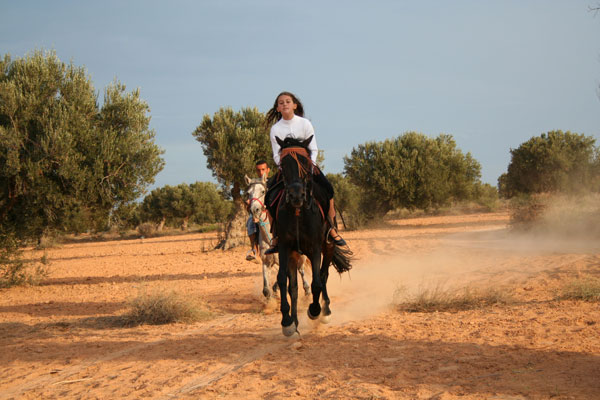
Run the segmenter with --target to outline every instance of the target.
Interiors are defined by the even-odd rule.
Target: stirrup
[[[340,238],[339,239],[335,239],[332,234],[331,235],[333,229],[330,229],[328,234],[331,238],[333,242],[336,246],[346,246],[347,244],[345,240],[339,235],[339,231],[336,235]]]
[[[278,242],[277,238],[273,238],[271,247],[264,252],[265,255],[275,254],[279,252],[278,247]]]

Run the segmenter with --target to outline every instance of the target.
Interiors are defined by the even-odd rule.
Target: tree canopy
[[[222,108],[212,116],[205,115],[201,123],[192,134],[201,143],[203,152],[207,159],[207,167],[212,171],[213,175],[234,200],[240,200],[242,191],[245,187],[244,176],[253,174],[256,161],[263,158],[273,168],[272,153],[269,137],[269,130],[265,123],[265,116],[255,108],[242,108],[239,112],[235,112],[230,108]]]
[[[409,132],[392,139],[388,139],[381,142],[368,142],[353,149],[350,156],[344,158],[345,172],[354,184],[361,188],[362,193],[361,197],[370,204],[370,208],[363,209],[371,213],[371,217],[380,216],[391,210],[402,207],[411,209],[416,208],[426,209],[443,205],[453,200],[469,199],[474,195],[480,182],[480,164],[471,157],[470,153],[464,154],[457,148],[452,136],[443,134],[434,139],[420,133]]]
[[[139,89],[127,93],[124,84],[115,81],[105,89],[103,105],[98,106],[98,98],[91,81],[84,68],[61,62],[53,52],[36,51],[23,58],[12,59],[6,54],[0,62],[0,226],[5,234],[11,233],[23,239],[39,237],[46,229],[63,230],[75,213],[89,216],[89,223],[106,223],[112,210],[137,198],[163,167],[162,151],[154,142],[154,132],[149,127],[149,107],[140,97]]]
[[[141,205],[141,219],[161,224],[165,223],[180,226],[186,229],[188,222],[194,222],[198,224],[220,222],[224,222],[231,212],[231,202],[225,200],[215,184],[208,182],[196,182],[190,185],[184,183],[176,186],[167,185],[153,190],[150,194],[145,197]]]
[[[512,197],[518,194],[526,194],[546,192],[571,192],[585,190],[599,191],[600,176],[598,150],[593,137],[557,130],[548,132],[532,138],[521,144],[518,148],[510,150],[511,160],[506,173],[500,176],[498,183],[500,194],[504,197]]]

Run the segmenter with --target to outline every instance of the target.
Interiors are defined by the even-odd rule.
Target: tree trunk
[[[227,250],[244,244],[247,240],[247,236],[246,223],[249,216],[244,202],[240,199],[234,200],[234,203],[236,212],[231,220],[227,224],[225,232],[225,238],[215,247],[218,249]]]
[[[188,229],[189,217],[190,216],[187,216],[182,219],[182,221],[181,230],[185,230],[184,231]]]
[[[342,212],[336,206],[335,208],[337,212],[337,215],[339,215],[341,219],[343,224],[344,230],[346,230],[348,229]]]
[[[165,218],[164,216],[160,222],[157,227],[157,231],[161,232],[162,231],[166,221],[166,217]]]

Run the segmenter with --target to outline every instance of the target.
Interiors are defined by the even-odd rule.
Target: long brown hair
[[[298,107],[294,110],[294,114],[304,118],[304,113],[303,106],[301,102],[294,94],[290,92],[285,91],[278,94],[275,100],[273,107],[267,112],[266,117],[266,123],[268,127],[279,121],[282,117],[281,113],[277,111],[278,101],[279,97],[283,95],[291,96],[293,102]]]

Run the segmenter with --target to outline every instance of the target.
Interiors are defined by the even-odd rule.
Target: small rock
[[[295,350],[299,350],[303,347],[303,343],[301,341],[297,341],[293,343],[292,342],[291,349]]]

